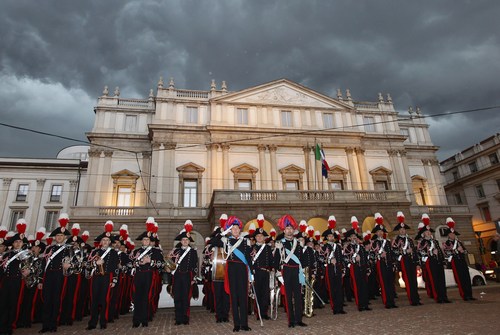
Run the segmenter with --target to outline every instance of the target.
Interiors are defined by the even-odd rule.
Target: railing
[[[133,107],[148,108],[152,107],[152,103],[151,101],[151,105],[149,100],[139,99],[120,99],[122,98],[118,99],[118,105],[121,106]]]
[[[176,97],[189,98],[195,98],[208,99],[208,98],[209,93],[205,91],[182,90],[176,90]]]
[[[101,216],[130,216],[134,215],[134,208],[132,207],[100,207],[98,215]]]
[[[470,209],[466,206],[410,206],[410,213],[413,215],[420,215],[425,213],[430,214],[468,214]]]
[[[376,103],[367,102],[363,102],[361,103],[354,103],[354,105],[356,108],[367,109],[378,109],[378,104]]]
[[[314,191],[255,191],[221,190],[214,190],[213,203],[228,203],[251,202],[265,202],[270,201],[275,202],[300,203],[312,201],[345,202],[370,202],[374,201],[381,202],[393,201],[398,202],[409,202],[404,191]]]

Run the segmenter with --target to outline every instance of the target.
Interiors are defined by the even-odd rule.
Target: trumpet
[[[167,272],[176,270],[177,266],[177,264],[169,257],[168,256],[164,257],[164,259],[165,264],[164,267],[164,271]]]

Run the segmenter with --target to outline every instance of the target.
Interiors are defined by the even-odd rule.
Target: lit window
[[[285,185],[286,185],[286,190],[298,190],[298,181],[287,181]]]
[[[18,201],[23,202],[27,200],[27,193],[28,195],[29,185],[27,184],[20,184],[18,187],[18,189],[16,197],[16,201]]]
[[[62,189],[62,185],[53,185],[52,188],[50,198],[50,202],[59,202],[61,201]]]
[[[120,186],[119,188],[118,186],[117,202],[117,206],[120,207],[127,207],[131,206],[132,192],[132,188],[130,187],[124,186]]]
[[[241,190],[252,190],[252,181],[250,180],[239,180],[238,183],[238,189]]]
[[[186,123],[198,123],[198,108],[196,107],[186,107]]]
[[[281,111],[281,125],[284,127],[292,127],[292,112],[290,111]]]
[[[184,207],[196,207],[197,205],[197,180],[184,180],[183,187],[184,185],[184,192],[183,190],[184,197],[184,201],[183,203]]]
[[[323,124],[325,129],[330,129],[334,127],[334,117],[333,113],[323,113]]]
[[[363,116],[363,121],[366,133],[367,132],[374,132],[376,131],[374,121],[374,117]]]
[[[237,123],[243,125],[248,125],[248,109],[242,108],[237,108]]]

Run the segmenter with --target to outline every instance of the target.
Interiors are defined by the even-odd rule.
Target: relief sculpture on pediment
[[[301,105],[321,107],[327,107],[326,104],[303,93],[284,87],[277,87],[254,95],[248,96],[245,100],[248,102],[254,102],[274,104]]]

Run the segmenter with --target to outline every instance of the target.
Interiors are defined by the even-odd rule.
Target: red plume
[[[424,223],[424,225],[428,226],[430,223],[430,218],[427,214],[423,213],[421,218],[423,223]]]
[[[185,229],[187,233],[190,233],[191,232],[193,228],[193,224],[192,224],[191,220],[186,220],[185,224],[184,225],[184,229]]]
[[[320,241],[321,237],[321,235],[319,231],[315,231],[315,239],[318,241]]]
[[[48,246],[52,244],[53,240],[53,238],[51,237],[47,237],[46,240]]]
[[[99,247],[100,242],[96,241],[94,241],[94,247],[97,248]]]
[[[331,215],[328,219],[329,230],[330,229],[335,229],[336,225],[336,220],[335,216]]]
[[[399,223],[404,223],[405,221],[405,217],[403,213],[404,212],[398,211],[397,214],[397,219]]]
[[[380,225],[383,225],[383,216],[379,213],[375,213],[375,222]]]
[[[78,235],[80,232],[80,225],[76,223],[74,224],[73,225],[71,230],[72,236],[78,236]]]
[[[69,218],[68,214],[64,213],[62,213],[59,218],[58,221],[61,227],[65,228],[69,222]]]
[[[81,237],[84,242],[85,243],[86,243],[89,237],[89,235],[84,235],[86,234],[82,235]]]
[[[108,220],[105,224],[104,229],[105,227],[105,232],[107,232],[111,233],[113,229],[113,222],[110,220]]]
[[[262,214],[258,214],[257,219],[258,226],[259,228],[263,228],[264,222],[264,215]]]
[[[4,239],[8,232],[6,227],[4,226],[0,226],[0,238]]]
[[[310,225],[307,229],[307,233],[309,237],[313,237],[314,235],[314,228],[311,226]]]
[[[44,232],[40,232],[40,231],[36,233],[36,240],[40,240],[38,241],[42,240],[45,235],[45,233]]]
[[[153,217],[148,217],[146,223],[146,229],[148,232],[152,232],[154,228],[154,223],[155,221]]]
[[[16,228],[19,234],[24,234],[26,230],[27,224],[26,226],[26,221],[23,219],[19,219],[16,224]]]
[[[359,224],[357,218],[354,216],[351,217],[351,221],[352,229],[353,229],[357,232],[359,232]]]
[[[276,235],[276,230],[273,228],[272,228],[269,233],[271,237],[275,237]]]
[[[450,229],[454,229],[455,227],[455,223],[451,217],[450,217],[446,219],[446,223],[447,225]]]
[[[228,219],[228,218],[227,214],[222,214],[219,219],[220,226],[223,230],[225,227],[226,223]]]

